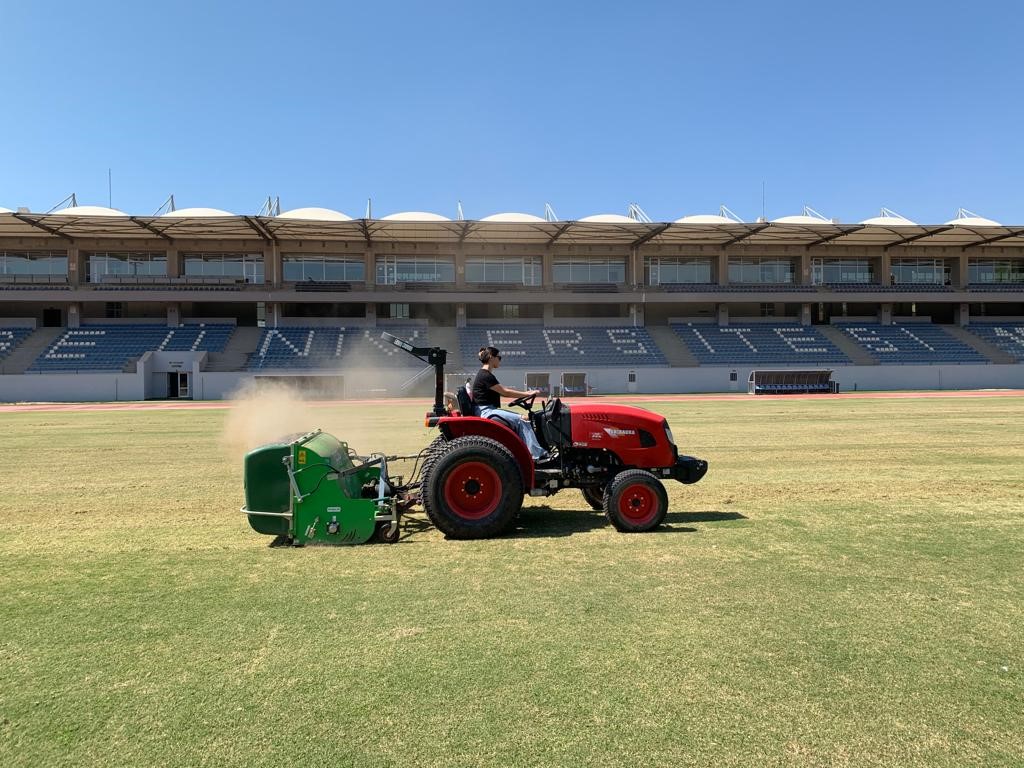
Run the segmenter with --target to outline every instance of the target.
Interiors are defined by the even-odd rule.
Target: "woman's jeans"
[[[538,459],[545,453],[538,441],[535,433],[530,423],[522,418],[515,412],[508,410],[495,408],[488,406],[484,406],[479,409],[479,416],[483,418],[495,418],[516,432],[525,444],[534,460]]]

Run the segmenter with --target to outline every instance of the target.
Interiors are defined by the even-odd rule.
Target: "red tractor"
[[[602,510],[615,528],[624,532],[650,531],[662,523],[669,508],[663,479],[689,484],[699,481],[707,472],[707,461],[679,454],[666,418],[642,408],[607,404],[566,404],[557,397],[542,403],[540,410],[534,410],[535,396],[510,401],[509,407],[523,406],[541,445],[551,454],[552,459],[536,465],[517,434],[499,421],[477,417],[468,392],[462,386],[446,408],[443,391],[443,368],[448,354],[441,348],[416,348],[401,339],[385,334],[387,340],[435,366],[435,404],[426,419],[427,426],[436,426],[440,433],[424,453],[420,481],[420,499],[432,523],[448,537],[464,539],[493,537],[509,529],[520,509],[525,495],[549,496],[567,488],[578,488],[593,509]]]

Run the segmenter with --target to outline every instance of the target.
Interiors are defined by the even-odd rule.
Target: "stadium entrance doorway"
[[[168,379],[168,399],[192,399],[190,388],[190,375],[188,372],[176,371],[167,373]]]

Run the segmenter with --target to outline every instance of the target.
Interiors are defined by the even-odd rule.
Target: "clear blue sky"
[[[253,214],[267,195],[279,195],[284,209],[318,204],[361,217],[370,196],[377,216],[409,209],[453,215],[460,199],[468,219],[510,209],[540,214],[548,200],[562,219],[624,210],[635,200],[657,221],[714,210],[723,202],[749,221],[760,215],[763,181],[768,218],[796,213],[805,204],[847,223],[874,215],[883,204],[923,223],[946,221],[960,205],[1005,223],[1024,224],[1024,54],[1019,40],[1024,10],[1013,2],[445,2],[43,3],[0,0],[0,206],[46,210],[74,190],[81,204],[107,204],[107,168],[113,168],[113,206],[148,215],[173,191],[179,207],[206,206]]]

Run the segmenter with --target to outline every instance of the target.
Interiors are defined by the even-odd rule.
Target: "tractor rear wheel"
[[[659,526],[666,516],[668,505],[667,494],[661,481],[650,472],[635,469],[624,471],[615,476],[610,484],[604,497],[604,511],[607,518],[618,531],[625,532],[642,532],[651,530]]]
[[[583,497],[593,510],[598,511],[603,511],[604,507],[604,497],[605,491],[604,487],[598,486],[583,486],[581,490]]]
[[[421,480],[426,477],[430,469],[448,441],[444,435],[438,435],[428,446],[422,453],[422,462],[419,474]]]
[[[421,490],[424,509],[433,524],[450,539],[477,539],[499,535],[511,525],[522,504],[523,483],[520,471],[510,451],[495,440],[476,436],[467,436],[448,441],[423,477]]]

